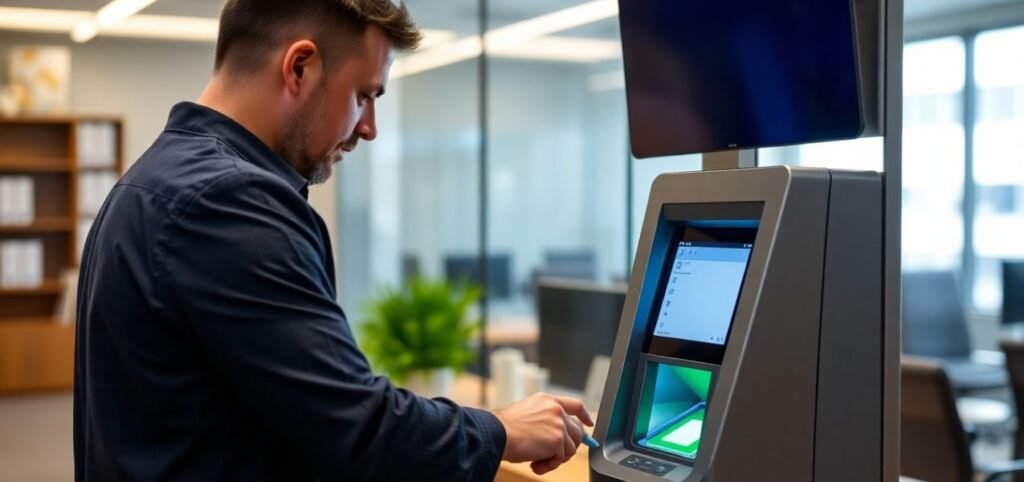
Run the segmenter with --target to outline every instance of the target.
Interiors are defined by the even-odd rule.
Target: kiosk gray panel
[[[595,435],[604,445],[590,452],[591,480],[670,481],[844,481],[877,480],[881,477],[883,397],[881,360],[884,326],[882,315],[882,241],[881,178],[879,174],[776,167],[755,169],[664,175],[655,180],[619,329]],[[708,286],[676,285],[701,295],[671,298],[680,315],[667,310],[665,275],[687,260],[720,262],[718,274],[736,271],[729,265],[749,245],[750,254],[729,327],[721,323],[729,314],[720,308],[736,293],[734,273],[707,283],[723,293],[707,293]],[[751,244],[729,244],[742,229],[748,229],[753,215],[757,233]],[[679,233],[680,222],[703,239],[689,244]],[[679,248],[722,248],[721,252],[680,254]],[[658,327],[663,319],[689,326]]]

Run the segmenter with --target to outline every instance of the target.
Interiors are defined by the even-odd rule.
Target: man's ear
[[[310,90],[310,86],[318,85],[323,74],[323,59],[320,51],[316,44],[309,40],[299,40],[290,45],[286,51],[282,64],[282,77],[287,91],[291,94],[297,96],[301,95],[304,90]]]

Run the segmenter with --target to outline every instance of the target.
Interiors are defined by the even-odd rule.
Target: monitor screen
[[[729,331],[740,289],[750,256],[752,244],[719,243],[682,241],[678,245],[671,268],[667,274],[669,280],[665,284],[660,309],[655,320],[654,336],[723,345]]]
[[[676,231],[668,247],[650,312],[646,352],[652,355],[695,361],[716,365],[722,361],[757,234],[757,227],[741,227],[745,223],[737,221],[704,221],[685,224]]]
[[[690,460],[695,459],[698,455],[708,399],[712,389],[712,372],[703,369],[648,362],[635,418],[635,444],[641,447]]]
[[[1003,295],[1002,318],[1003,323],[1019,323],[1024,322],[1024,260],[1004,260],[1003,265]]]
[[[634,154],[638,157],[659,156],[857,138],[864,129],[859,87],[854,12],[851,0],[720,0],[709,2],[678,0],[631,0],[619,2],[631,139]]]

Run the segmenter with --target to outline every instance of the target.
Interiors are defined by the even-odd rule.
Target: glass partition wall
[[[488,311],[495,327],[515,331],[537,326],[536,283],[540,277],[570,278],[587,283],[602,284],[624,278],[626,269],[625,192],[627,137],[620,43],[615,1],[554,1],[492,0],[489,7],[488,82],[487,188],[486,235],[489,264],[500,271],[487,275],[492,280]],[[521,29],[532,32],[515,38],[506,34]]]
[[[384,288],[396,288],[416,276],[454,281],[469,278],[483,285],[487,294],[479,312],[486,317],[490,344],[522,346],[533,360],[539,327],[535,296],[537,280],[546,275],[602,285],[625,278],[627,266],[626,199],[627,130],[616,0],[561,1],[460,0],[451,2],[409,1],[408,7],[427,36],[419,51],[397,57],[386,96],[377,105],[378,139],[348,157],[338,171],[340,214],[340,299],[355,327],[365,318],[366,303]]]
[[[384,287],[398,287],[416,275],[434,279],[474,278],[486,286],[487,298],[478,308],[488,321],[489,341],[527,347],[538,338],[537,281],[543,277],[569,278],[584,286],[605,287],[628,278],[651,183],[659,173],[699,170],[699,155],[636,160],[630,156],[623,69],[616,0],[408,0],[407,4],[427,36],[419,51],[397,57],[387,95],[377,103],[378,139],[349,156],[339,168],[339,295],[353,325],[361,323],[367,302]],[[1024,140],[1024,63],[1017,46],[1024,44],[1024,26],[916,40],[906,45],[904,72],[903,256],[905,270],[950,269],[960,273],[968,308],[997,313],[1002,299],[1000,268],[1002,260],[1024,258],[1016,233],[1024,233]],[[880,138],[759,150],[760,165],[793,165],[882,170]]]
[[[476,0],[447,0],[443,2],[408,2],[408,7],[426,36],[418,52],[399,56],[392,67],[387,93],[377,101],[378,138],[348,156],[338,169],[340,233],[339,279],[341,303],[354,327],[363,321],[367,302],[386,288],[397,288],[414,277],[443,278],[446,258],[457,256],[474,261],[479,252],[480,185],[479,181],[481,141],[480,130],[479,33],[480,17]],[[477,51],[460,52],[455,47],[468,40],[476,41]]]

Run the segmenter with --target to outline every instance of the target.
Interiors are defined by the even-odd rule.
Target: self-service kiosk
[[[704,162],[716,170],[661,175],[653,182],[594,434],[602,446],[589,451],[591,481],[824,482],[895,481],[898,475],[899,320],[900,94],[902,3],[898,0],[724,0],[713,4],[664,0],[619,0],[633,153],[641,157],[717,151]],[[884,173],[781,166],[744,168],[758,147],[842,139],[861,136],[883,136]],[[720,170],[723,157],[734,168]],[[740,149],[724,157],[718,151]]]
[[[663,175],[654,182],[600,413],[596,434],[604,446],[591,451],[592,480],[857,481],[879,480],[882,418],[883,286],[882,182],[879,173],[776,167],[768,168]]]

